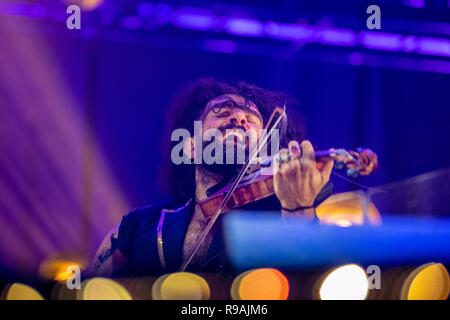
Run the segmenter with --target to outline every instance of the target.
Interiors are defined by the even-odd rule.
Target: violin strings
[[[332,170],[332,173],[338,177],[350,183],[365,189],[371,191],[379,193],[387,193],[387,191],[371,187],[366,186],[358,183]]]

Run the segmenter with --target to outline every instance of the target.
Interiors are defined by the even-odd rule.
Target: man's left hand
[[[281,149],[278,155],[274,156],[274,186],[275,192],[283,208],[292,210],[301,207],[309,207],[313,206],[315,199],[323,187],[329,180],[334,161],[332,160],[327,160],[321,170],[317,168],[312,144],[306,140],[299,145],[298,142],[293,140],[289,144],[289,149]]]

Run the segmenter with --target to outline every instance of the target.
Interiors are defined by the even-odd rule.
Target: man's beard
[[[243,143],[238,142],[238,137],[232,137],[222,141],[222,163],[216,163],[208,164],[203,161],[201,165],[203,168],[214,174],[220,175],[224,178],[231,178],[239,172],[249,158],[250,143],[248,138],[245,138]],[[229,129],[230,130],[237,129],[241,130],[245,133],[245,128],[241,126],[237,126],[233,124],[229,124],[218,128],[225,136],[225,130]],[[214,142],[203,141],[203,151],[210,143]],[[215,156],[214,151],[211,156]]]
[[[223,146],[223,156],[224,160],[223,163],[217,163],[207,164],[204,162],[202,162],[201,166],[212,173],[219,174],[224,177],[231,177],[237,174],[242,168],[247,160],[249,156],[249,151],[248,147],[245,147],[245,154],[244,163],[237,160],[243,160],[240,158],[238,159],[238,153],[242,153],[242,151],[238,150],[240,147],[234,144],[233,151],[233,155],[234,154],[232,163],[227,163],[226,159],[227,157],[227,148],[225,143]],[[209,144],[207,143],[204,145],[206,146]]]

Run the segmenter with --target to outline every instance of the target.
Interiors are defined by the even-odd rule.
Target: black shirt
[[[118,249],[128,260],[128,265],[121,273],[113,276],[123,275],[134,276],[156,275],[177,271],[182,262],[182,253],[185,236],[195,207],[194,201],[190,200],[186,203],[171,205],[169,203],[155,204],[135,209],[123,217],[119,227],[118,238],[111,238],[111,252]],[[204,264],[200,270],[188,268],[186,271],[196,272],[200,271],[221,272],[231,268],[226,257],[221,224],[224,213],[216,222],[214,227],[215,233]],[[247,205],[239,210],[266,211],[270,210],[280,212],[280,204],[275,195]],[[330,180],[322,189],[313,206],[317,206],[332,194],[333,185]]]

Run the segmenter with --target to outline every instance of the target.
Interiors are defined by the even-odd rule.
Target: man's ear
[[[194,137],[189,137],[191,138],[184,139],[183,142],[183,152],[185,156],[189,159],[194,159],[195,154],[194,141]]]

